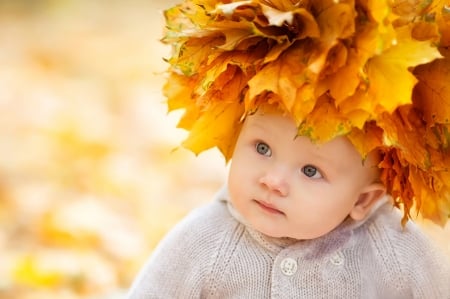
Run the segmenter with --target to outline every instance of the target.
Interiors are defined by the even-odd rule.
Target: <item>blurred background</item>
[[[0,0],[0,299],[73,298],[122,298],[134,277],[159,240],[173,224],[193,208],[209,200],[226,177],[225,163],[217,151],[212,150],[197,157],[177,146],[186,133],[175,128],[179,113],[167,113],[161,92],[166,66],[162,58],[168,56],[169,49],[158,41],[164,32],[162,11],[176,0],[41,0]],[[420,222],[435,242],[450,255],[450,227],[443,230],[429,223]]]
[[[161,91],[167,65],[163,61],[170,51],[159,42],[163,31],[163,9],[169,6],[174,0],[94,0],[9,0],[0,1],[0,298],[14,299],[45,298],[120,298],[162,235],[181,217],[195,206],[210,199],[225,177],[225,163],[215,150],[197,157],[177,146],[186,133],[176,129],[177,113],[168,115]]]

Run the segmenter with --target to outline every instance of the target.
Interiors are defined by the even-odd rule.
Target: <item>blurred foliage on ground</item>
[[[0,224],[0,298],[111,298],[122,295],[159,239],[182,215],[201,202],[209,199],[224,177],[224,163],[215,152],[198,158],[176,147],[184,133],[175,129],[176,115],[168,115],[160,92],[166,66],[162,59],[168,52],[159,41],[163,29],[161,12],[172,1],[66,0],[50,1],[2,0],[0,6]]]
[[[212,151],[196,157],[176,146],[185,134],[175,129],[177,114],[167,115],[161,91],[166,66],[162,59],[169,52],[159,41],[163,28],[161,11],[176,0],[167,0],[57,0],[0,0],[0,284],[0,298],[17,299],[64,298],[121,298],[139,269],[159,240],[176,221],[194,207],[208,200],[225,178],[225,164],[217,152]],[[431,224],[423,223],[424,227],[443,249],[450,253],[450,228],[443,231]]]

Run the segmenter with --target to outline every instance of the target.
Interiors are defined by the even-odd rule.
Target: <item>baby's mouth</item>
[[[261,208],[265,211],[266,211],[273,214],[278,214],[285,215],[285,213],[280,210],[275,206],[269,203],[262,201],[258,200],[254,200],[258,205]]]

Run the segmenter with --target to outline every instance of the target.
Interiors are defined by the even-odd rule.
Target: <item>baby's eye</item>
[[[318,169],[315,167],[311,165],[305,165],[301,170],[306,176],[312,178],[317,179],[322,178],[322,176]]]
[[[269,146],[266,143],[262,142],[257,142],[255,148],[256,146],[256,150],[259,154],[267,156],[271,156],[271,150]]]

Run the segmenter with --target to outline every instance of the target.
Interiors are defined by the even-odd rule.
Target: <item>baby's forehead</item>
[[[344,158],[351,158],[359,164],[362,164],[363,158],[359,153],[356,148],[346,136],[339,136],[324,142],[316,142],[305,136],[299,135],[294,121],[289,115],[279,112],[271,110],[259,110],[246,118],[247,126],[248,130],[262,130],[266,135],[277,134],[277,139],[285,139],[292,142],[292,146],[297,146],[310,152],[318,157],[328,161],[337,160],[336,164]],[[276,130],[276,128],[281,128],[283,131]]]

